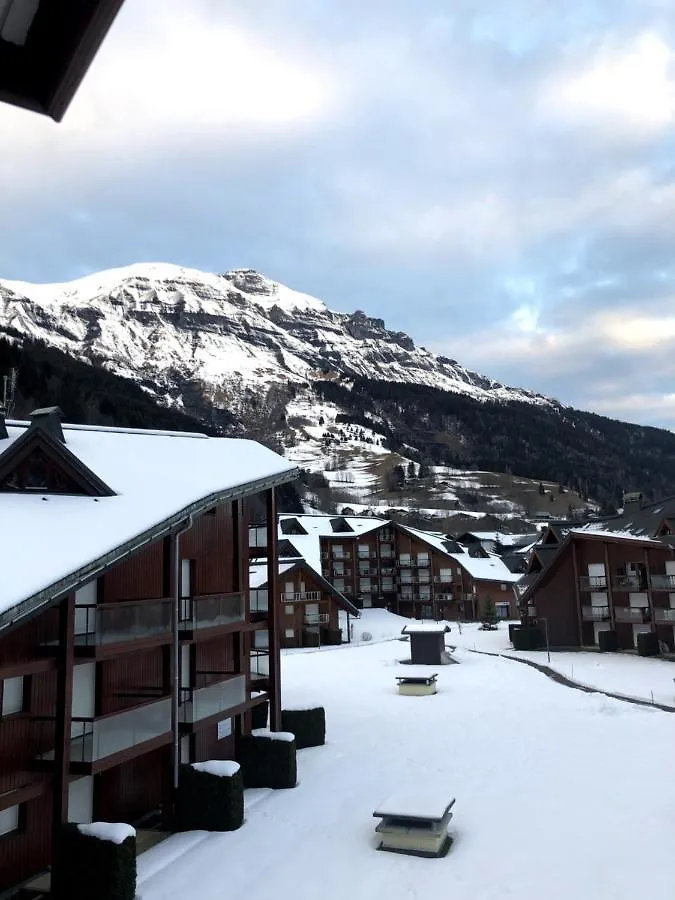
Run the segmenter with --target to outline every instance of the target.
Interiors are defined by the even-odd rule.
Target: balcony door
[[[96,626],[96,617],[95,610],[91,608],[95,606],[97,602],[97,581],[93,580],[75,592],[74,633],[77,636],[81,636],[94,633]]]
[[[287,581],[285,584],[285,589],[284,593],[286,599],[292,600],[294,599],[295,587],[293,581]]]

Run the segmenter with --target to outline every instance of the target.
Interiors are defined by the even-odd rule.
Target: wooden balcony
[[[675,592],[675,575],[671,574],[652,574],[651,579],[651,586],[653,591],[658,591]]]
[[[359,577],[376,577],[379,573],[379,569],[370,567],[372,568],[359,568],[357,573]]]
[[[608,582],[606,575],[600,576],[580,576],[579,581],[579,587],[581,591],[598,592],[602,592],[607,590]]]
[[[654,612],[654,621],[658,624],[675,625],[675,608],[664,608],[654,607],[653,614]]]
[[[648,607],[614,606],[614,617],[617,622],[621,622],[640,623],[645,624],[651,622],[651,614]]]
[[[610,617],[609,606],[582,606],[582,619],[585,621],[609,621]]]
[[[312,601],[319,601],[321,596],[319,591],[304,591],[306,592],[284,593],[281,594],[281,600],[285,603]]]
[[[638,574],[623,574],[612,577],[612,588],[614,592],[639,592],[647,590],[647,584],[646,575],[642,576]]]
[[[171,598],[154,599],[81,605],[75,607],[75,630],[74,643],[76,655],[98,658],[136,650],[139,644],[151,645],[166,643],[171,637],[173,602]]]
[[[182,598],[184,607],[181,611],[180,631],[183,639],[197,639],[203,636],[211,636],[212,629],[229,630],[234,630],[245,622],[245,599],[242,593],[233,594],[217,594],[196,596],[191,598]]]
[[[377,559],[378,555],[376,551],[372,550],[358,550],[357,555],[357,559],[362,560]]]
[[[196,688],[181,688],[179,711],[179,720],[182,730],[190,731],[196,726],[226,715],[230,711],[239,707],[247,701],[246,690],[246,676],[242,674],[223,674],[222,680],[204,687]]]
[[[304,624],[307,626],[316,626],[327,625],[329,622],[329,613],[316,613],[314,614],[305,615],[304,620]]]

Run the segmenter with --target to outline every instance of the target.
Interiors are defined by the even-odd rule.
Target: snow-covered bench
[[[448,824],[452,817],[451,809],[456,800],[436,790],[420,790],[411,788],[391,796],[374,811],[373,816],[381,819],[375,830],[382,839],[377,849],[426,857],[438,857],[446,855],[453,841],[448,834]]]
[[[435,694],[437,691],[437,673],[426,675],[416,674],[417,675],[396,676],[399,694],[415,696]]]

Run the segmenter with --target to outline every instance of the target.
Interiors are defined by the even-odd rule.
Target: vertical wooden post
[[[74,648],[74,594],[70,594],[60,602],[58,609],[58,633],[55,740],[52,822],[52,843],[54,848],[61,824],[67,822],[70,760]]]
[[[644,550],[644,560],[646,572],[648,605],[651,621],[651,631],[658,634],[658,630],[656,621],[655,614],[651,581],[651,570],[649,558],[649,551],[646,547]]]
[[[277,519],[275,489],[271,487],[266,493],[267,537],[267,563],[269,672],[270,730],[281,730],[281,699],[280,618],[280,600],[278,593]]]
[[[610,620],[610,627],[614,630],[616,626],[612,584],[612,574],[609,563],[608,543],[603,541],[607,592]]]
[[[583,646],[583,618],[579,577],[577,550],[577,544],[572,537],[572,550],[573,572],[575,587],[575,596],[578,622],[579,646]]]

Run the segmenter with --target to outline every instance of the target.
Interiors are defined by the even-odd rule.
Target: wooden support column
[[[275,489],[271,488],[266,493],[267,537],[267,562],[269,673],[270,730],[281,730],[281,683],[280,634],[281,621],[280,610],[280,600],[278,591],[277,519]]]
[[[70,594],[60,602],[58,609],[58,633],[55,740],[53,788],[52,827],[52,845],[55,846],[61,825],[67,821],[70,759],[74,649],[74,594]]]
[[[243,576],[244,554],[248,555],[248,539],[244,540],[243,529],[242,500],[232,500],[232,592],[237,593],[241,592],[245,593],[244,602],[244,621],[250,621],[250,603],[247,586]],[[238,632],[233,635],[234,670],[238,673],[251,671],[249,666],[242,667],[243,660],[243,632]]]
[[[583,617],[580,588],[577,551],[577,543],[572,538],[572,549],[573,573],[575,588],[575,597],[578,621],[579,641],[579,646],[583,646]]]
[[[651,631],[657,633],[658,633],[653,600],[653,595],[651,583],[651,570],[649,558],[649,551],[646,547],[644,550],[644,562],[646,571],[648,604],[651,621]]]
[[[612,584],[612,573],[610,567],[608,546],[607,541],[603,543],[604,550],[605,572],[610,620],[611,629],[614,630],[616,626]]]

